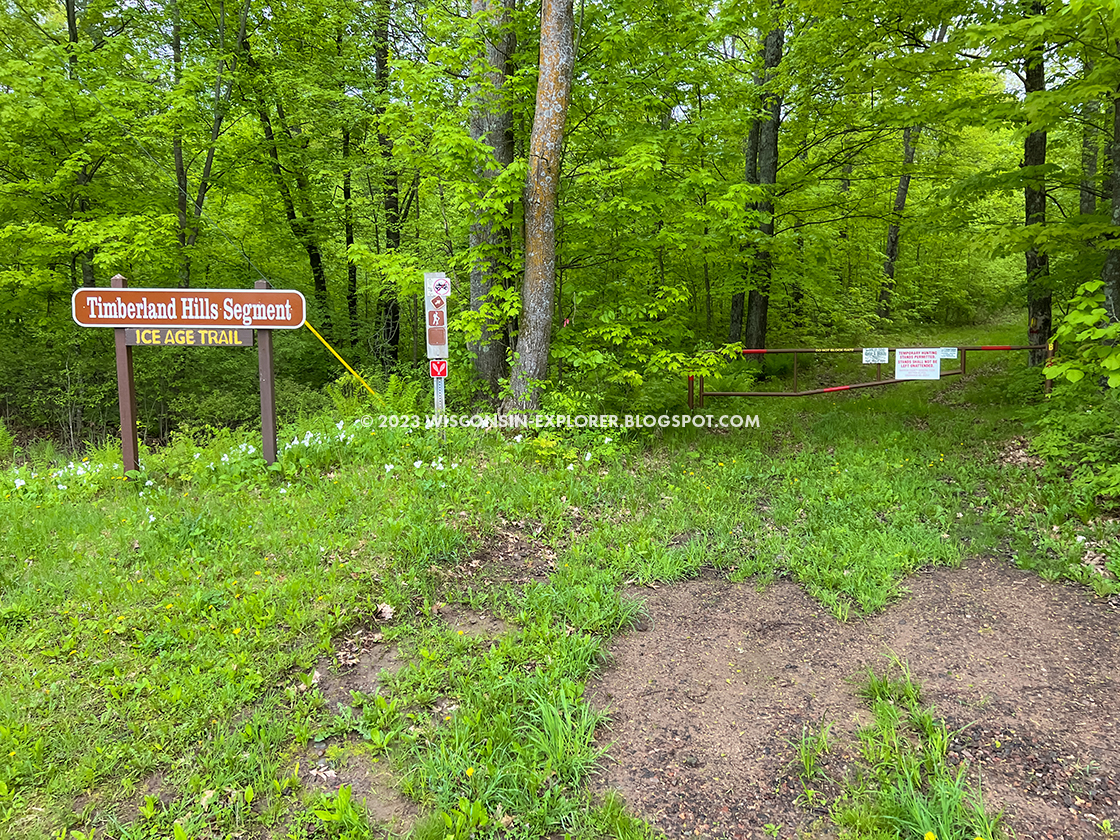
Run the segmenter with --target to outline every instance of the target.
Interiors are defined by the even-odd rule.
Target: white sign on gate
[[[939,348],[900,348],[895,350],[895,378],[906,380],[940,380],[940,355]]]
[[[862,352],[863,356],[862,361],[863,364],[886,364],[889,360],[889,348],[863,348]]]
[[[939,350],[939,358],[943,359],[956,360],[958,357],[958,347],[941,347]]]

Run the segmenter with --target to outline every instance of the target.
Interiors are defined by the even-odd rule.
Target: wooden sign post
[[[275,404],[275,390],[272,336],[271,330],[257,330],[260,396],[262,424],[262,452],[266,463],[271,465],[277,458],[277,430]],[[267,280],[259,280],[254,283],[256,289],[268,289],[270,285]]]
[[[132,345],[248,347],[252,345],[252,330],[257,334],[262,425],[262,454],[269,465],[277,459],[275,395],[272,331],[278,329],[297,329],[305,323],[306,301],[299,291],[273,289],[266,280],[256,281],[254,289],[129,289],[127,280],[119,274],[111,279],[111,291],[86,286],[72,295],[72,314],[75,322],[84,327],[110,327],[114,329],[122,444],[122,460],[125,473],[139,469],[136,399],[132,357]]]
[[[121,429],[123,469],[125,473],[137,470],[139,466],[138,451],[137,414],[132,355],[132,347],[126,343],[126,328],[114,328],[116,366],[118,381],[118,394]],[[111,279],[111,288],[124,288],[128,285],[126,278],[118,274]]]

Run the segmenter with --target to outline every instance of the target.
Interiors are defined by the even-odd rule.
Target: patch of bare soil
[[[1046,465],[1042,459],[1030,453],[1029,448],[1029,441],[1024,437],[1020,436],[1009,440],[998,455],[998,463],[1007,466],[1013,466],[1038,472]]]
[[[157,800],[161,806],[168,807],[178,796],[178,792],[175,787],[168,782],[163,771],[155,771],[147,776],[140,782],[132,796],[118,808],[118,814],[123,820],[131,822],[137,818],[140,807],[145,804],[147,797],[151,796]]]
[[[614,662],[588,690],[593,703],[608,710],[612,721],[600,737],[610,748],[595,786],[620,791],[631,809],[671,837],[763,838],[766,824],[782,825],[782,838],[804,831],[815,837],[834,837],[824,811],[811,812],[793,803],[801,791],[790,741],[831,720],[834,746],[823,767],[835,779],[843,776],[856,752],[856,729],[871,719],[852,681],[872,666],[882,673],[888,649],[908,663],[928,702],[933,702],[952,730],[965,727],[951,746],[950,762],[966,761],[981,770],[985,798],[993,811],[1005,805],[1007,822],[1020,838],[1099,838],[1098,821],[1120,819],[1120,755],[1117,675],[1120,671],[1120,601],[1097,600],[1084,588],[1049,583],[994,558],[979,558],[959,569],[929,568],[908,581],[909,595],[879,615],[842,625],[793,583],[782,581],[760,593],[751,586],[710,578],[634,593],[647,598],[648,628],[619,638],[612,649]]]
[[[332,741],[309,746],[299,758],[299,778],[305,787],[335,794],[342,786],[350,785],[352,793],[352,801],[363,804],[370,822],[389,828],[395,835],[404,835],[411,829],[419,813],[417,805],[397,791],[392,773],[383,759],[376,759],[363,749],[361,742],[343,741]]]
[[[539,539],[544,529],[537,523],[530,521],[520,521],[512,522],[502,519],[498,530],[484,541],[481,547],[466,560],[443,574],[452,581],[461,584],[489,586],[497,584],[522,584],[545,581],[554,569],[556,556],[553,549]]]
[[[358,691],[368,695],[376,694],[380,688],[383,674],[397,672],[404,664],[395,645],[383,643],[380,632],[368,629],[354,631],[337,645],[337,669],[329,657],[321,657],[317,663],[313,682],[319,689],[329,710],[336,711],[339,705],[352,706],[351,691]]]
[[[178,790],[167,781],[165,773],[160,769],[151,773],[138,783],[129,797],[121,803],[107,805],[104,801],[104,791],[93,793],[84,793],[76,797],[72,806],[78,830],[88,831],[95,830],[99,838],[106,830],[106,826],[114,818],[125,826],[134,822],[139,818],[140,808],[145,805],[147,797],[152,797],[164,807],[168,807],[179,795]],[[111,840],[112,835],[104,835]]]
[[[458,605],[441,606],[438,611],[439,615],[451,628],[460,634],[475,637],[495,638],[502,635],[508,631],[508,625],[499,618],[484,612],[477,611]]]

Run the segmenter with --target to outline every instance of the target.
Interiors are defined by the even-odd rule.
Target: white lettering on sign
[[[941,347],[939,350],[939,358],[942,359],[956,360],[958,357],[958,347]]]
[[[862,351],[863,356],[862,360],[863,364],[886,364],[889,360],[889,348],[863,348]]]
[[[895,351],[895,378],[907,380],[940,380],[940,367],[939,348],[900,348]]]

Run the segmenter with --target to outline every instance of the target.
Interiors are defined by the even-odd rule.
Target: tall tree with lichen
[[[558,199],[565,124],[570,101],[575,62],[573,0],[543,0],[541,10],[540,64],[524,200],[525,232],[524,269],[515,365],[511,373],[511,393],[502,404],[506,411],[535,409],[539,403],[542,383],[547,379],[556,277],[556,207]]]

